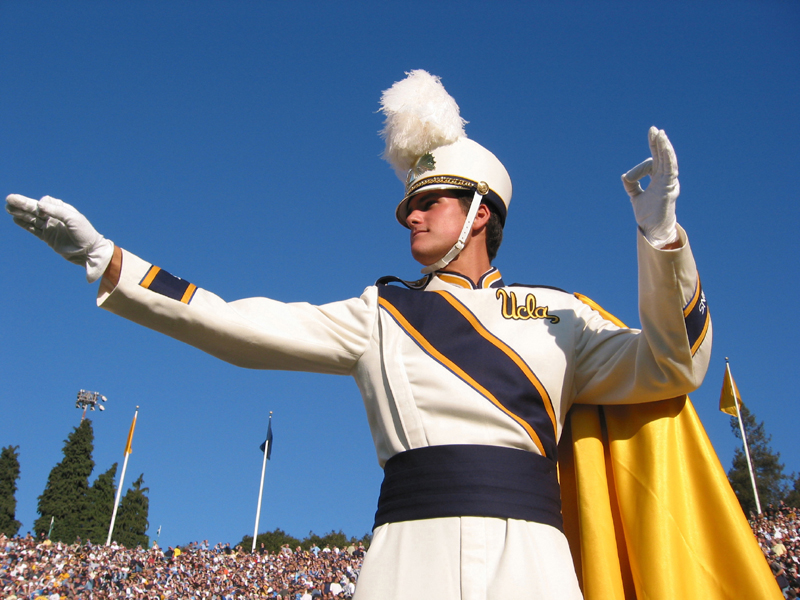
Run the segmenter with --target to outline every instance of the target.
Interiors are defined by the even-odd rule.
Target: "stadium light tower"
[[[107,398],[103,395],[97,392],[92,392],[84,390],[80,390],[77,395],[76,408],[83,409],[81,420],[81,422],[84,420],[87,409],[94,411],[96,408],[102,411],[106,408],[102,404],[98,404],[98,401],[106,402]]]

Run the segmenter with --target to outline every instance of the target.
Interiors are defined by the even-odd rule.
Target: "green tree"
[[[259,550],[262,542],[267,551],[276,552],[286,543],[293,550],[299,546],[305,550],[308,550],[315,545],[323,549],[326,545],[332,548],[336,546],[343,549],[352,544],[356,545],[361,542],[368,549],[373,535],[369,532],[360,538],[352,537],[348,539],[342,531],[335,532],[331,531],[323,536],[319,536],[312,531],[301,541],[279,528],[271,532],[259,533],[256,539],[256,549]],[[252,546],[252,536],[245,535],[239,543],[244,550],[249,551]]]
[[[308,535],[302,542],[302,547],[307,550],[315,546],[322,548],[324,547],[325,543],[323,538],[310,530]]]
[[[137,480],[133,482],[132,486],[125,494],[120,503],[112,538],[120,544],[128,548],[134,548],[138,545],[145,549],[149,546],[149,538],[146,534],[148,527],[149,499],[146,494],[150,488],[143,487],[143,473]]]
[[[763,422],[757,422],[754,415],[742,404],[740,410],[754,471],[761,506],[763,511],[771,504],[775,506],[786,496],[788,489],[784,472],[784,466],[780,461],[780,453],[773,451],[770,445],[771,436],[765,433]],[[746,458],[742,447],[736,449],[731,468],[728,472],[728,478],[746,516],[756,512],[756,504]],[[742,439],[737,418],[731,418],[731,427],[736,437]]]
[[[0,532],[9,537],[16,535],[21,525],[20,521],[15,519],[16,501],[15,494],[17,490],[17,480],[20,474],[18,446],[9,446],[2,449],[0,453]]]
[[[83,537],[95,543],[105,543],[113,511],[115,496],[115,478],[118,464],[114,463],[105,473],[99,475],[88,491],[88,500],[87,507],[88,513]]]
[[[51,539],[72,544],[83,532],[87,518],[87,494],[89,477],[94,467],[92,456],[93,446],[93,431],[91,422],[87,417],[76,427],[65,442],[63,450],[64,458],[50,472],[45,489],[38,499],[38,512],[40,516],[34,523],[34,530],[37,536],[48,531],[50,527],[51,517],[55,519]]]
[[[800,475],[798,475],[793,477],[793,484],[792,488],[787,495],[784,500],[785,504],[792,507],[800,508]]]
[[[323,536],[319,545],[322,549],[327,546],[332,549],[336,547],[343,550],[348,544],[348,539],[341,529],[337,532],[331,531]]]
[[[360,543],[364,544],[365,548],[369,547],[373,535],[370,532],[359,538],[352,536],[348,539],[341,529],[337,532],[332,531],[321,537],[310,532],[309,537],[303,541],[303,547],[309,549],[315,544],[322,549],[326,546],[331,548],[336,547],[343,549],[351,545],[356,545]]]
[[[272,552],[278,552],[283,544],[289,544],[292,551],[301,543],[298,539],[288,534],[280,528],[270,532],[259,533],[256,538],[256,550],[259,551],[262,543],[267,551]],[[252,536],[244,536],[242,540],[238,543],[245,551],[249,551],[252,547]]]

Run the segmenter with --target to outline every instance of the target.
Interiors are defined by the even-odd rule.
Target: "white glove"
[[[60,200],[47,196],[38,201],[16,194],[11,194],[6,199],[6,209],[13,217],[14,222],[44,241],[58,253],[72,263],[85,267],[88,281],[92,283],[102,276],[113,256],[114,244],[98,233],[87,219],[72,206]]]
[[[675,214],[675,205],[680,189],[678,178],[678,164],[674,150],[664,131],[651,126],[648,135],[652,157],[632,169],[622,176],[623,185],[632,202],[636,220],[645,237],[653,246],[660,248],[678,240],[677,224]],[[649,174],[652,180],[645,191],[638,180]]]

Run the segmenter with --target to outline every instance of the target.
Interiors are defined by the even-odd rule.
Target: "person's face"
[[[410,230],[411,254],[416,261],[426,266],[434,263],[443,257],[457,241],[465,220],[465,213],[454,190],[433,190],[418,194],[410,199],[408,205],[409,212],[406,222]]]

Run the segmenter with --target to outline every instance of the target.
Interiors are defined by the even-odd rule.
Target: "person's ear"
[[[472,230],[476,231],[486,226],[491,215],[491,211],[487,205],[482,203],[479,207],[475,218],[472,226]]]

